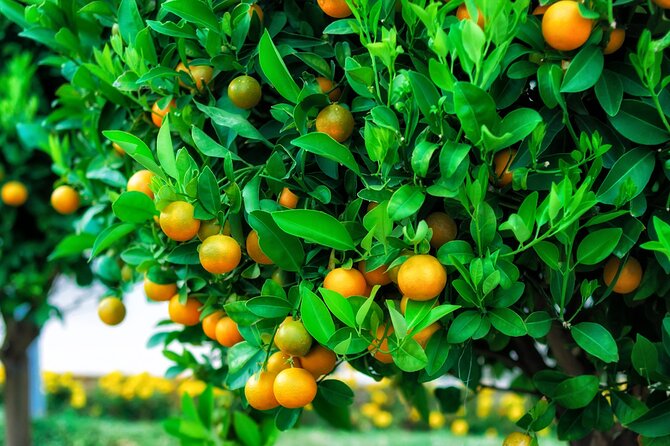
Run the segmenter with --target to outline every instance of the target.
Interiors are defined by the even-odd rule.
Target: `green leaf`
[[[300,293],[302,301],[300,309],[302,320],[306,328],[316,341],[323,345],[326,345],[331,336],[335,333],[335,325],[328,309],[322,300],[314,293],[301,284],[300,289]]]
[[[525,324],[529,335],[535,339],[544,337],[548,334],[551,328],[552,320],[549,314],[545,311],[537,311],[530,314],[526,319]]]
[[[341,144],[325,133],[319,132],[312,132],[292,140],[291,143],[300,148],[312,153],[339,163],[356,173],[360,176],[360,169],[350,150],[345,146]]]
[[[629,429],[640,434],[648,437],[655,438],[670,435],[670,400],[667,400],[653,407],[646,413],[627,425]]]
[[[593,399],[599,391],[599,381],[597,377],[592,375],[583,375],[565,380],[556,386],[555,393],[553,399],[562,406],[568,409],[576,409],[586,407]]]
[[[233,414],[233,425],[238,438],[239,438],[244,446],[260,446],[262,442],[259,428],[255,421],[250,417],[244,413],[236,410]]]
[[[158,134],[157,141],[157,155],[161,166],[166,174],[173,178],[178,178],[178,176],[175,153],[170,133],[169,116],[171,115],[167,114],[163,120],[163,122]]]
[[[137,35],[144,27],[144,23],[137,6],[136,0],[122,0],[119,5],[118,12],[118,17],[119,31],[124,41],[128,43],[133,44]]]
[[[205,166],[198,178],[197,191],[197,195],[200,203],[206,211],[214,215],[221,209],[221,194],[220,196],[217,180],[209,166]]]
[[[461,240],[454,240],[449,242],[448,242],[440,247],[437,253],[438,260],[444,265],[453,266],[452,257],[457,261],[465,265],[466,265],[475,257],[471,246],[468,242]]]
[[[263,135],[256,129],[257,128],[241,115],[224,110],[219,108],[206,106],[201,103],[196,102],[198,109],[199,109],[208,116],[218,125],[231,129],[241,136],[245,138],[258,141],[267,142]]]
[[[129,155],[144,167],[160,177],[165,179],[165,175],[163,171],[156,162],[152,152],[146,144],[139,138],[129,133],[116,130],[108,130],[102,132],[105,137],[118,144]]]
[[[484,126],[491,130],[497,128],[500,121],[496,111],[496,106],[491,96],[486,92],[480,88],[472,84],[463,82],[456,82],[454,89],[454,105],[456,114],[467,137],[474,144],[478,144],[482,137],[482,132],[481,127]]]
[[[249,310],[256,315],[265,318],[273,319],[278,318],[285,318],[291,311],[293,307],[286,299],[270,296],[258,296],[247,301],[246,305]]]
[[[592,232],[585,237],[578,246],[577,253],[577,262],[586,265],[595,265],[602,261],[610,255],[618,244],[623,232],[621,228],[607,228]]]
[[[670,136],[658,114],[657,110],[652,106],[641,101],[629,99],[625,99],[622,103],[619,111],[615,116],[609,117],[610,122],[618,132],[631,141],[639,144],[650,145],[656,145],[664,143],[670,140]]]
[[[431,82],[427,77],[420,73],[412,71],[406,73],[413,91],[413,96],[423,115],[429,120],[433,120],[433,109],[438,110],[436,109],[440,96],[432,81]]]
[[[644,189],[651,177],[655,164],[655,153],[650,150],[642,148],[637,148],[627,152],[617,160],[608,174],[599,187],[595,198],[601,203],[621,205],[640,194]],[[644,131],[644,129],[639,129],[639,131]]]
[[[623,98],[623,84],[621,78],[614,72],[606,69],[603,72],[594,89],[597,98],[604,111],[610,116],[614,116],[619,112]]]
[[[594,86],[600,77],[604,66],[604,58],[601,47],[594,45],[590,45],[582,48],[571,62],[566,72],[560,89],[561,93],[574,93],[584,91]]]
[[[49,261],[74,256],[79,256],[86,250],[91,248],[96,238],[95,235],[87,233],[83,233],[79,234],[70,234],[58,243],[48,258]]]
[[[275,222],[284,232],[304,239],[309,242],[344,251],[356,249],[350,234],[342,223],[330,215],[320,211],[300,209],[295,210],[277,211],[271,214]]]
[[[207,28],[216,33],[220,33],[220,26],[216,15],[208,3],[200,0],[169,0],[162,4],[161,8],[174,14],[185,20],[196,24],[202,27]]]
[[[398,221],[413,215],[420,209],[425,199],[425,195],[422,188],[414,185],[407,184],[402,186],[396,191],[393,194],[388,204],[387,210],[389,217],[393,220]]]
[[[525,335],[527,332],[523,319],[514,311],[508,308],[495,308],[488,313],[489,319],[494,328],[507,336],[516,337]]]
[[[572,326],[571,333],[577,344],[587,352],[607,363],[617,362],[619,358],[617,344],[609,331],[602,326],[598,324],[590,322],[583,322]]]
[[[564,102],[560,92],[560,86],[563,75],[562,69],[558,64],[552,63],[545,63],[539,67],[537,75],[539,92],[542,100],[548,108],[552,109]]]
[[[134,224],[128,223],[122,223],[109,226],[101,231],[97,237],[93,245],[90,257],[91,259],[99,254],[99,253],[108,248],[115,243],[136,230],[137,226]]]
[[[658,369],[659,363],[658,352],[654,344],[642,335],[637,334],[637,339],[635,344],[632,349],[631,358],[633,366],[640,375],[649,379],[650,373],[654,373]]]
[[[341,381],[334,379],[327,379],[320,382],[318,388],[319,393],[334,405],[339,406],[348,406],[353,404],[354,400],[354,393],[348,385]]]
[[[466,311],[461,313],[454,319],[449,328],[447,340],[451,344],[458,344],[464,342],[473,336],[481,324],[481,316],[478,312],[472,311]]]
[[[286,99],[294,104],[298,102],[298,97],[300,93],[300,89],[291,76],[286,66],[273,42],[267,29],[264,32],[259,44],[259,57],[260,67],[272,86]]]
[[[153,200],[143,193],[136,191],[123,192],[112,204],[113,213],[122,221],[128,223],[142,223],[151,220],[157,213]]]
[[[287,271],[295,272],[299,271],[303,264],[305,256],[303,247],[299,239],[282,231],[275,222],[270,213],[263,211],[257,210],[250,213],[248,220],[251,227],[258,232],[259,238],[259,244],[263,252],[279,267]]]
[[[320,287],[319,291],[323,297],[326,304],[331,312],[341,321],[350,327],[354,328],[356,325],[356,321],[354,311],[349,301],[337,292]]]
[[[537,242],[533,247],[533,249],[540,258],[550,269],[557,270],[559,269],[559,251],[557,247],[553,243],[545,241]]]
[[[425,352],[418,342],[411,337],[405,337],[397,349],[393,349],[391,353],[395,364],[402,370],[406,372],[414,372],[425,368],[428,360]]]

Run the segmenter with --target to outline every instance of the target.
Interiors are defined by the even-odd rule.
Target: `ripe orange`
[[[132,175],[129,179],[127,183],[127,191],[137,191],[146,194],[149,198],[154,199],[154,194],[150,187],[151,181],[155,175],[155,174],[147,170],[139,170]]]
[[[637,259],[633,257],[629,257],[612,289],[615,292],[621,294],[627,294],[632,292],[637,289],[641,281],[643,273],[642,267]],[[607,262],[604,268],[603,279],[606,285],[609,287],[617,273],[621,261],[615,257],[611,257]]]
[[[471,17],[464,2],[457,8],[456,15],[459,21],[471,19]],[[482,10],[477,9],[478,13],[477,24],[479,27],[483,29],[485,25],[485,19],[481,11]]]
[[[120,156],[124,156],[126,153],[124,149],[118,144],[116,143],[112,143],[113,150]]]
[[[229,272],[236,268],[239,264],[241,260],[241,250],[239,244],[234,239],[229,236],[223,235],[215,235],[207,238],[199,247],[199,256],[200,262],[204,269],[213,274],[221,274]]]
[[[383,265],[371,271],[366,271],[366,262],[363,260],[358,263],[358,269],[363,275],[368,285],[372,286],[377,285],[383,286],[391,283],[391,279],[386,272],[387,267]]]
[[[18,181],[9,181],[3,185],[0,191],[0,195],[2,200],[6,205],[14,207],[18,207],[22,205],[27,201],[28,197],[28,191],[25,185]]]
[[[165,115],[169,113],[177,107],[176,103],[173,98],[164,108],[160,108],[158,101],[155,102],[152,107],[151,114],[152,122],[158,127],[162,126],[163,119]]]
[[[430,339],[437,331],[441,329],[440,323],[435,322],[412,336],[412,338],[418,342],[421,346],[421,347],[425,349],[427,344]]]
[[[594,22],[593,20],[585,18],[579,13],[579,5],[576,1],[562,0],[551,5],[544,14],[542,21],[542,31],[544,38],[548,45],[555,49],[562,51],[570,51],[579,48],[589,39]]]
[[[289,189],[285,187],[281,192],[278,200],[279,204],[287,208],[295,209],[300,198]]]
[[[455,240],[457,233],[457,227],[455,221],[450,216],[443,212],[434,212],[425,219],[428,226],[432,231],[432,237],[430,241],[431,246],[436,250],[438,249],[446,243]]]
[[[221,227],[217,219],[211,219],[213,220],[201,221],[200,227],[198,233],[198,238],[202,241],[211,236],[221,233]],[[229,233],[224,235],[230,235],[230,231]]]
[[[301,367],[301,363],[300,358],[296,357],[292,357],[280,351],[274,353],[268,358],[267,367],[268,372],[276,374],[285,369],[291,368],[291,359],[294,367]]]
[[[662,8],[666,9],[670,9],[670,0],[652,0],[655,4]]]
[[[168,311],[170,319],[175,323],[187,326],[194,326],[200,322],[201,304],[197,299],[188,297],[185,304],[181,304],[179,300],[179,295],[174,295],[170,300],[168,306]]]
[[[114,326],[120,324],[124,319],[126,315],[126,308],[122,301],[116,297],[106,297],[101,300],[98,306],[98,314],[101,321],[107,325]]]
[[[170,239],[181,242],[190,240],[196,236],[200,227],[200,220],[194,218],[194,207],[189,203],[182,201],[175,201],[166,206],[160,213],[159,223],[162,230]]]
[[[317,387],[316,380],[310,372],[304,369],[298,368],[290,368],[277,373],[273,387],[273,393],[280,405],[287,408],[301,408],[312,402],[316,395],[317,391]]]
[[[213,76],[213,67],[202,65],[191,65],[187,68],[181,61],[176,68],[176,72],[185,72],[190,76],[198,91],[203,91],[204,87],[209,84]],[[189,87],[180,78],[179,83],[180,86],[185,88]]]
[[[259,244],[259,239],[258,234],[256,230],[252,230],[248,235],[246,241],[246,249],[247,253],[252,260],[259,264],[268,265],[273,264],[273,262],[262,250]]]
[[[323,287],[330,290],[336,291],[346,298],[354,295],[363,296],[367,287],[367,283],[365,278],[361,272],[355,269],[335,268],[327,274],[324,280]]]
[[[341,88],[334,88],[335,86],[334,82],[330,79],[320,76],[315,79],[316,80],[321,90],[324,94],[328,94],[330,101],[334,102],[338,101],[341,95]]]
[[[517,432],[513,432],[506,437],[503,442],[503,446],[529,446],[532,440],[532,439],[529,435]]]
[[[315,344],[307,354],[299,359],[302,368],[310,372],[315,378],[319,378],[320,376],[328,374],[334,370],[337,362],[337,357],[334,352],[324,347],[319,344]]]
[[[494,180],[500,187],[504,187],[512,183],[513,177],[513,173],[509,169],[517,153],[516,149],[504,149],[504,150],[497,152],[494,158],[494,171],[496,176]]]
[[[345,18],[351,15],[353,13],[345,0],[318,0],[318,4],[324,13],[329,16],[335,18]]]
[[[624,29],[614,29],[611,33],[608,41],[606,46],[603,51],[604,54],[607,55],[611,54],[619,50],[622,46],[624,42],[626,33]]]
[[[398,274],[398,284],[401,292],[410,299],[422,301],[431,299],[439,295],[446,286],[447,276],[445,269],[436,258],[430,255],[422,254],[424,255],[415,255],[406,260],[400,267]]]
[[[346,141],[352,135],[354,128],[354,121],[353,116],[349,110],[337,104],[331,104],[320,111],[316,119],[316,130],[327,134],[337,141],[342,142]]]
[[[244,340],[244,339],[239,331],[238,326],[229,316],[223,316],[217,323],[215,332],[217,341],[222,345],[229,348]]]
[[[61,185],[53,191],[50,199],[52,207],[60,214],[67,215],[74,213],[79,208],[80,202],[80,197],[78,192],[70,186],[66,185]]]
[[[220,319],[226,315],[223,311],[215,311],[202,319],[202,325],[203,331],[207,337],[213,340],[217,340],[216,335],[216,328]]]
[[[389,351],[388,338],[394,331],[393,327],[388,327],[388,331],[385,325],[380,325],[376,331],[375,340],[368,346],[368,350],[373,353],[374,358],[383,363],[389,364],[393,362],[392,356]]]
[[[145,275],[144,284],[144,289],[146,296],[150,299],[154,301],[168,301],[177,293],[178,289],[175,283],[164,284],[160,284],[152,281],[147,277]]]
[[[303,356],[308,353],[312,345],[312,338],[301,321],[295,320],[288,316],[278,327],[274,340],[275,344],[280,351],[288,355],[295,356]]]
[[[264,18],[264,14],[263,11],[259,5],[255,3],[250,6],[249,13],[250,16],[253,20],[253,15],[256,14],[260,22],[263,22]]]
[[[256,106],[260,102],[261,96],[261,87],[258,81],[252,77],[247,75],[243,75],[237,77],[231,81],[228,87],[228,95],[232,103],[238,107],[244,109],[250,109]]]
[[[258,373],[253,375],[247,382],[244,389],[245,396],[250,406],[258,410],[269,410],[280,406],[274,394],[273,386],[276,378],[276,374],[265,371],[261,371]]]

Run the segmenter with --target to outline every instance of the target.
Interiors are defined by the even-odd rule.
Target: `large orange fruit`
[[[319,344],[315,344],[308,353],[300,358],[300,367],[310,372],[315,378],[319,378],[320,376],[328,374],[334,370],[337,362],[337,357],[335,353]]]
[[[351,15],[353,13],[345,0],[318,0],[318,4],[324,13],[329,16],[335,18],[345,18]]]
[[[356,269],[335,268],[327,274],[324,280],[323,287],[330,290],[336,291],[346,298],[356,295],[361,296],[365,295],[367,284],[366,280],[362,273]]]
[[[200,315],[201,311],[200,308],[202,305],[197,299],[189,297],[184,305],[179,302],[179,295],[174,295],[170,300],[168,306],[168,311],[170,319],[175,323],[187,326],[194,326],[200,322]]]
[[[464,2],[457,8],[456,15],[459,21],[472,19],[466,6]],[[477,25],[483,29],[485,25],[485,19],[481,11],[478,8],[477,13],[478,11]]]
[[[28,197],[28,191],[25,185],[18,181],[9,181],[3,185],[0,191],[0,196],[2,200],[7,206],[18,207],[22,205],[27,201]]]
[[[55,189],[52,193],[50,200],[52,206],[59,214],[68,215],[74,213],[79,208],[80,202],[80,197],[78,192],[70,186],[66,185],[61,185]]]
[[[259,264],[268,265],[273,264],[273,262],[262,250],[259,243],[259,239],[258,234],[256,230],[252,230],[248,235],[246,241],[246,249],[247,253],[252,260]]]
[[[388,337],[394,332],[393,327],[388,327],[388,330],[385,325],[380,325],[377,329],[375,338],[368,347],[368,350],[373,353],[374,358],[383,363],[389,364],[393,362],[393,359],[389,349]]]
[[[293,356],[303,356],[308,353],[312,345],[312,338],[301,321],[295,320],[288,316],[279,326],[275,335],[274,342],[278,349],[285,354]]]
[[[160,284],[152,281],[147,277],[145,275],[144,284],[144,289],[146,296],[150,299],[154,301],[168,301],[177,293],[178,289],[176,283]]]
[[[430,255],[422,254],[424,255],[415,255],[406,260],[400,267],[398,274],[398,284],[401,292],[410,299],[417,300],[429,300],[439,295],[446,286],[447,276],[445,269],[436,258]]]
[[[203,331],[207,337],[213,340],[217,340],[216,335],[216,329],[217,325],[221,318],[225,316],[225,313],[222,311],[216,311],[202,318],[202,325]]]
[[[245,396],[250,406],[258,410],[268,410],[273,409],[279,406],[277,399],[275,398],[273,386],[276,378],[275,374],[266,371],[262,371],[254,375],[246,382],[244,390]]]
[[[387,267],[383,265],[371,271],[366,271],[366,262],[363,260],[358,263],[358,269],[363,275],[368,285],[372,286],[377,285],[383,286],[391,283],[391,279],[386,271]]]
[[[272,373],[276,374],[283,370],[291,368],[292,365],[296,367],[301,367],[301,362],[299,357],[293,357],[282,352],[279,351],[272,354],[268,359],[267,366],[267,370]]]
[[[624,42],[626,33],[624,29],[614,29],[611,33],[608,41],[606,46],[603,51],[604,54],[607,55],[611,54],[619,50],[622,46]]]
[[[428,226],[432,231],[432,237],[430,241],[431,246],[436,250],[448,242],[455,240],[457,233],[457,227],[455,221],[450,216],[443,212],[434,212],[425,219]]]
[[[637,259],[633,257],[629,257],[612,289],[615,292],[621,294],[627,294],[632,292],[637,289],[641,281],[643,273],[642,267]],[[604,268],[603,277],[605,284],[609,287],[615,277],[620,265],[620,260],[615,257],[611,257],[607,262]]]
[[[325,77],[319,76],[316,80],[321,90],[324,94],[328,94],[329,98],[333,103],[339,100],[341,93],[341,88],[335,88],[335,85],[333,81]]]
[[[562,51],[569,51],[574,50],[582,46],[589,38],[593,27],[594,21],[586,18],[581,15],[579,11],[579,5],[576,1],[562,0],[551,5],[544,14],[542,21],[542,31],[545,41],[553,48]]]
[[[301,408],[312,402],[316,396],[317,390],[316,380],[310,372],[301,368],[290,368],[277,373],[273,387],[273,393],[280,405],[287,408]]]
[[[229,272],[236,268],[239,264],[241,260],[241,249],[238,243],[232,237],[224,235],[214,235],[207,238],[199,247],[199,256],[200,262],[204,269],[213,274],[221,274]]]
[[[512,183],[513,177],[513,173],[509,169],[517,153],[516,149],[506,149],[498,152],[494,157],[494,171],[496,176],[494,180],[500,187],[504,187]]]
[[[187,68],[181,61],[176,68],[176,72],[185,72],[190,76],[198,91],[203,91],[204,87],[209,84],[213,76],[213,67],[202,65],[190,65]],[[185,88],[189,87],[180,78],[179,83],[180,86]]]
[[[346,141],[352,135],[354,128],[354,121],[353,116],[349,110],[338,104],[331,104],[320,111],[316,119],[316,130],[327,134],[337,141],[342,142]]]
[[[238,326],[229,316],[222,316],[216,325],[216,340],[222,345],[229,348],[244,340],[244,339],[239,331]]]
[[[152,107],[151,114],[152,121],[156,126],[160,128],[162,124],[164,116],[169,113],[176,108],[177,105],[173,98],[164,108],[161,108],[158,101],[155,102]]]
[[[503,442],[503,446],[530,446],[532,439],[529,435],[517,432],[513,432],[506,437]]]
[[[294,209],[296,208],[299,200],[299,197],[295,194],[289,189],[285,187],[281,192],[278,200],[279,204],[287,208]]]
[[[139,170],[132,175],[129,179],[127,183],[127,191],[136,191],[141,192],[148,196],[149,198],[154,199],[154,194],[150,187],[151,182],[155,174],[147,170]]]
[[[166,206],[161,212],[159,220],[160,226],[163,231],[170,239],[183,242],[193,239],[198,233],[200,226],[200,220],[194,218],[194,207],[190,203],[182,201],[175,201]]]
[[[258,81],[253,77],[246,75],[241,75],[232,80],[228,87],[228,96],[232,103],[238,107],[244,109],[250,109],[256,106],[260,102],[261,96],[261,87]]]

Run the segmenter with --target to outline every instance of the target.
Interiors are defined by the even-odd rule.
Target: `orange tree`
[[[334,425],[349,427],[350,389],[327,376],[341,360],[373,378],[392,377],[409,402],[426,418],[429,397],[423,384],[449,374],[473,391],[506,371],[502,384],[543,397],[519,422],[506,444],[537,444],[535,433],[557,420],[558,436],[575,444],[627,444],[670,440],[670,319],[668,315],[670,131],[670,62],[664,53],[670,42],[667,2],[640,0],[574,2],[377,0],[261,1],[168,0],[163,2],[45,2],[25,7],[11,0],[1,0],[5,14],[23,26],[23,35],[48,45],[56,53],[45,61],[60,67],[67,82],[60,88],[51,120],[68,146],[53,161],[90,198],[85,216],[109,223],[89,246],[92,258],[119,258],[142,276],[148,297],[165,303],[168,318],[150,344],[163,344],[174,374],[189,369],[212,385],[237,391],[233,409],[212,413],[212,390],[200,397],[199,408],[185,398],[183,417],[166,422],[168,432],[185,440],[213,444],[224,438],[247,444],[271,443],[278,429],[291,428],[309,402]],[[459,389],[439,388],[434,394],[447,411],[464,397]],[[211,345],[211,355],[196,358],[187,345]],[[176,340],[185,348],[176,351],[166,348]]]

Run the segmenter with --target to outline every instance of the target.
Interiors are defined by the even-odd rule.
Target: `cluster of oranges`
[[[61,185],[55,189],[52,193],[50,200],[52,207],[59,213],[63,215],[68,215],[76,212],[80,205],[80,198],[79,194],[75,189],[68,185]],[[27,186],[20,181],[13,180],[5,183],[0,190],[0,197],[5,205],[13,207],[19,207],[25,204],[29,197],[29,192]]]
[[[317,393],[317,379],[332,372],[337,365],[337,358],[334,352],[314,342],[301,321],[288,317],[279,325],[274,337],[274,344],[279,350],[268,356],[263,368],[247,380],[244,390],[245,396],[250,406],[258,410],[270,410],[280,406],[293,409],[303,408],[313,401]]]

